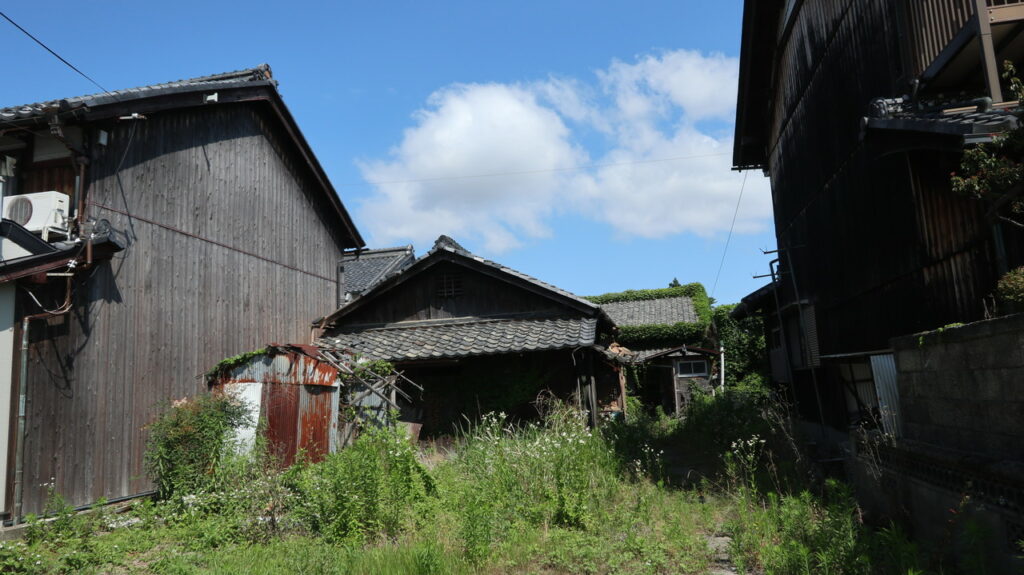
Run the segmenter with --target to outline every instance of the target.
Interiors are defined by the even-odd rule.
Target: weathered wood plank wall
[[[276,341],[307,342],[310,321],[332,311],[336,296],[335,266],[345,242],[344,232],[322,215],[329,207],[258,103],[153,113],[146,121],[111,124],[110,147],[97,149],[90,170],[91,216],[107,219],[129,246],[110,262],[97,265],[75,288],[75,307],[70,315],[33,324],[28,383],[28,423],[24,512],[40,511],[46,496],[43,483],[51,482],[74,505],[144,492],[151,487],[142,467],[146,428],[162,401],[194,394],[204,388],[197,376],[221,359]]]
[[[450,262],[441,262],[390,291],[387,296],[363,309],[353,312],[345,318],[346,330],[356,326],[384,324],[397,322],[466,317],[474,317],[533,312],[555,312],[565,309],[552,300]],[[451,298],[441,293],[444,286],[457,288],[459,295]]]
[[[947,143],[934,142],[936,151],[907,152],[887,146],[884,141],[862,131],[861,123],[873,98],[902,95],[909,90],[898,33],[907,24],[896,3],[883,0],[851,1],[805,0],[782,41],[777,69],[787,71],[776,78],[769,164],[774,193],[776,226],[781,248],[789,248],[803,297],[814,298],[821,355],[886,348],[891,336],[982,317],[982,299],[994,284],[994,276],[983,271],[992,268],[992,235],[976,204],[949,191],[948,175],[959,161]],[[959,12],[953,10],[942,24],[951,30]],[[788,280],[783,285],[785,302],[793,299]]]

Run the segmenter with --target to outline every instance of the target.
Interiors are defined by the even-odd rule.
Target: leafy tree
[[[671,288],[678,287],[682,287],[682,285],[679,281],[678,278],[674,277],[672,281],[669,283],[668,287]]]
[[[1024,227],[1024,128],[1017,128],[988,143],[965,149],[958,172],[951,173],[951,183],[953,191],[987,202],[989,206],[988,218],[1003,221],[1019,227]],[[1024,84],[1017,76],[1015,68],[1008,60],[1004,65],[1003,77],[1009,82],[1010,90],[1018,100],[1024,99]]]
[[[768,366],[762,318],[753,314],[739,321],[730,317],[730,312],[735,308],[736,303],[714,307],[712,315],[719,342],[726,349],[726,386],[753,389],[760,389],[766,386]]]

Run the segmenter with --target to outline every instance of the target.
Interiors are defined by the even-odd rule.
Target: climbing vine
[[[689,297],[699,320],[693,323],[685,322],[670,324],[654,324],[635,326],[620,326],[620,332],[617,341],[626,347],[649,348],[679,345],[683,343],[694,344],[703,341],[712,316],[711,302],[703,285],[699,283],[692,283],[674,287],[639,290],[631,290],[586,297],[590,301],[599,305],[620,302],[656,300],[677,297]]]
[[[267,348],[262,348],[254,351],[247,352],[223,359],[205,374],[207,379],[213,378],[246,363],[251,359],[267,354]]]

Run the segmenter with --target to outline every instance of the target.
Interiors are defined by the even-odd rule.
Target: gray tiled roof
[[[957,107],[949,107],[953,104],[925,109],[918,109],[903,98],[895,99],[878,99],[872,102],[872,117],[868,118],[865,125],[872,129],[918,132],[963,136],[966,140],[977,140],[1014,129],[1020,124],[1017,115],[1018,110],[991,106],[991,101],[979,100],[969,103],[962,103]]]
[[[190,91],[206,87],[215,88],[230,84],[259,81],[273,82],[270,67],[264,64],[255,68],[163,83],[102,93],[67,98],[0,109],[0,120],[9,121],[43,116],[59,111],[85,106],[94,106],[181,91]]]
[[[663,353],[674,348],[654,348],[656,349],[644,350],[634,350],[634,356],[632,359],[632,361],[640,363],[645,361],[649,358],[656,355]]]
[[[381,359],[392,361],[477,356],[530,351],[561,349],[594,344],[597,318],[532,318],[528,319],[481,319],[425,321],[339,334],[317,340],[317,345],[350,349],[370,359]]]
[[[633,326],[659,324],[693,323],[699,321],[691,299],[685,296],[648,300],[615,302],[600,306],[618,326]]]
[[[584,305],[589,308],[599,308],[596,304],[580,297],[573,293],[498,263],[473,254],[461,246],[448,236],[442,235],[436,241],[432,249],[425,255],[424,259],[439,251],[447,251],[471,258],[476,261],[490,266],[516,278],[521,279]]]
[[[346,292],[360,293],[365,291],[392,273],[399,271],[412,263],[415,259],[412,245],[402,247],[388,248],[363,251],[357,254],[347,255],[341,259],[344,267],[344,288]]]

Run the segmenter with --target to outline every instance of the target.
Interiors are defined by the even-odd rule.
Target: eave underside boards
[[[111,226],[129,245],[110,262],[100,264],[75,286],[75,306],[69,315],[32,324],[24,512],[40,512],[47,496],[42,484],[54,479],[57,490],[74,506],[151,490],[143,468],[145,429],[162,402],[194,394],[204,386],[197,377],[221,359],[264,346],[268,341],[309,341],[308,320],[332,308],[338,294],[333,268],[342,248],[317,215],[319,211],[279,145],[255,111],[241,108],[233,118],[172,111],[136,124],[134,136],[128,121],[112,126],[111,146],[93,158],[91,200],[113,209],[91,207],[93,217],[109,219]],[[128,140],[132,140],[119,177],[114,175]]]

